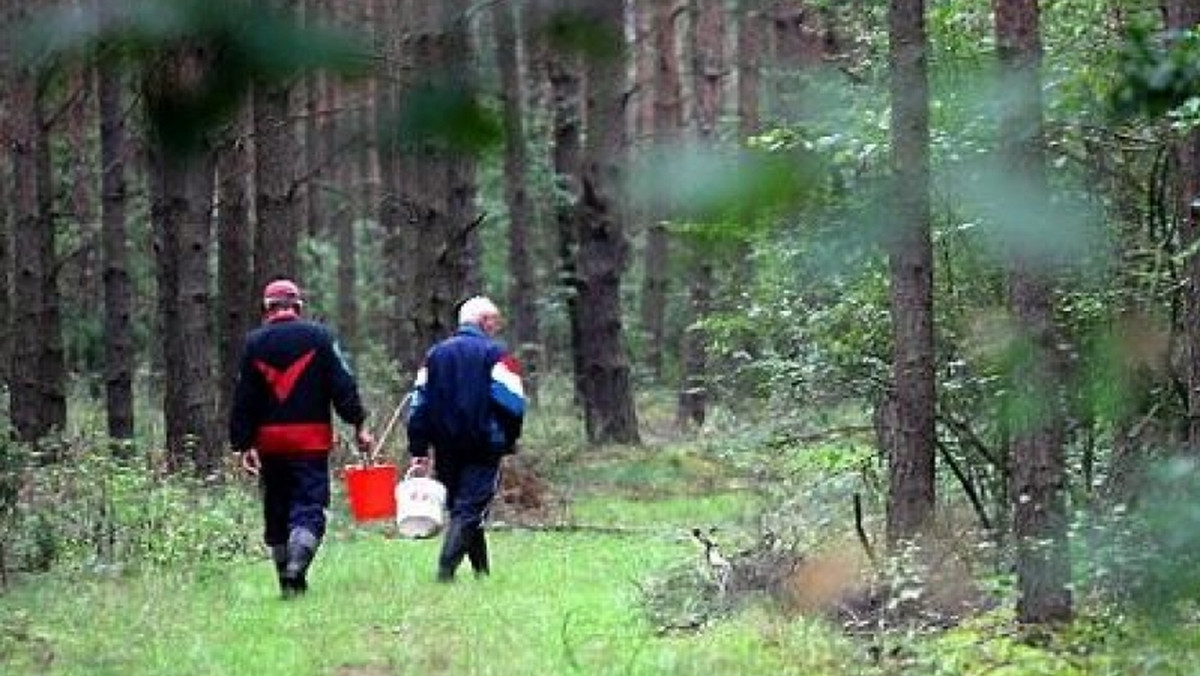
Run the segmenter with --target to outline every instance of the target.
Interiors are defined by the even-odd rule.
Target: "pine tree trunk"
[[[109,66],[101,66],[98,75],[98,92],[100,115],[102,235],[105,343],[105,363],[104,370],[107,426],[110,438],[124,440],[131,439],[134,431],[134,391],[135,349],[133,337],[133,287],[130,272],[130,252],[126,219],[127,189],[125,166],[128,146],[124,121],[124,85],[119,71]]]
[[[1200,452],[1200,256],[1196,252],[1196,246],[1200,241],[1200,132],[1192,130],[1174,144],[1176,168],[1175,191],[1175,209],[1179,225],[1179,250],[1191,252],[1184,263],[1183,322],[1181,337],[1185,359],[1183,376],[1187,385],[1187,398],[1188,442],[1193,452]],[[1192,29],[1200,22],[1200,4],[1186,0],[1167,0],[1165,4],[1167,28],[1182,31]]]
[[[681,377],[676,421],[679,427],[702,426],[706,418],[709,397],[707,335],[702,326],[711,311],[714,277],[711,255],[692,242],[693,265],[689,266],[687,324],[682,344]],[[725,12],[720,0],[695,0],[691,44],[695,126],[697,139],[701,147],[715,150],[719,142],[717,126],[722,112],[724,81],[727,68],[724,50],[725,32]]]
[[[647,368],[658,378],[663,377],[666,343],[666,325],[667,299],[670,291],[671,257],[670,239],[666,226],[676,205],[664,200],[655,202],[647,229],[640,311],[642,330],[645,335]],[[673,2],[659,2],[654,5],[651,28],[655,52],[657,56],[653,86],[654,108],[654,142],[661,152],[671,152],[680,139],[683,126],[683,96],[677,45],[677,4]]]
[[[582,147],[582,90],[580,61],[575,55],[542,43],[537,52],[545,57],[544,69],[549,85],[548,103],[551,122],[551,163],[555,178],[554,225],[557,253],[557,283],[567,311],[568,343],[566,351],[569,356],[575,400],[581,404],[584,400],[583,389],[585,385],[582,356],[580,313],[580,282],[576,258],[578,243],[577,225]],[[552,0],[539,0],[535,19],[539,34],[545,35],[553,24],[557,7]]]
[[[254,287],[260,290],[271,280],[282,277],[293,279],[304,289],[305,280],[298,279],[298,240],[304,231],[299,220],[299,205],[293,168],[296,146],[290,113],[291,87],[286,84],[263,85],[256,82],[253,92],[253,120],[255,143],[255,211],[257,219],[254,246]],[[297,0],[259,0],[294,15]]]
[[[205,476],[215,468],[219,446],[215,412],[216,396],[211,350],[213,334],[209,325],[210,305],[208,288],[214,168],[213,153],[206,141],[188,152],[168,151],[158,138],[149,139],[151,202],[151,217],[155,234],[156,274],[158,285],[159,334],[161,338],[164,367],[164,417],[167,436],[167,469],[175,472],[190,468]],[[162,98],[176,95],[180,83],[210,67],[211,54],[201,47],[182,45],[161,56],[143,83],[143,101],[150,110],[160,107]]]
[[[1064,418],[1057,389],[1062,371],[1054,313],[1053,276],[1048,263],[1030,261],[1015,249],[1009,260],[1009,304],[1026,347],[1025,356],[1014,367],[1012,391],[1018,402],[1012,421],[1012,482],[1013,532],[1017,549],[1016,566],[1018,590],[1017,615],[1022,622],[1037,623],[1068,620],[1072,614],[1070,559],[1068,547]],[[994,0],[996,39],[1009,105],[1000,115],[1000,155],[1005,164],[1006,174],[1020,178],[1024,192],[1038,203],[1027,205],[1027,213],[1048,213],[1048,186],[1042,137],[1041,48],[1037,0]]]
[[[892,0],[889,16],[892,117],[892,211],[895,215],[893,232],[889,234],[889,259],[893,342],[892,387],[896,427],[891,431],[892,447],[887,449],[889,460],[887,535],[890,544],[920,536],[932,523],[935,508],[934,413],[936,407],[933,332],[933,286],[929,159],[929,97],[927,67],[928,38],[925,29],[925,0]]]
[[[414,295],[414,345],[410,347],[408,361],[417,362],[427,346],[451,333],[457,324],[453,308],[469,294],[481,292],[478,228],[480,222],[476,212],[475,160],[466,152],[424,138],[404,145],[400,172],[404,179],[400,200],[408,219],[405,235],[405,258],[415,264],[415,278],[408,292]],[[411,0],[408,28],[403,43],[405,56],[412,59],[415,88],[407,93],[416,94],[416,105],[429,105],[429,99],[419,94],[432,94],[462,101],[475,96],[466,0],[433,3]]]
[[[254,165],[251,135],[253,117],[247,107],[231,121],[217,150],[216,162],[217,184],[217,212],[216,231],[217,241],[218,309],[217,316],[219,376],[218,390],[220,397],[218,420],[224,420],[231,406],[231,398],[237,377],[237,371],[246,333],[253,327],[259,315],[260,288],[255,288],[252,267],[254,231],[250,216],[249,186]]]
[[[33,442],[50,431],[43,410],[43,390],[41,366],[44,280],[52,263],[45,259],[42,241],[47,229],[40,207],[38,161],[39,147],[47,142],[42,126],[36,76],[31,72],[19,68],[12,75],[8,96],[12,167],[14,181],[12,191],[14,276],[10,415],[17,439]]]
[[[622,59],[591,56],[586,64],[587,100],[587,135],[582,169],[577,260],[581,286],[580,303],[580,320],[584,386],[585,427],[589,441],[595,444],[615,443],[634,444],[640,441],[632,394],[630,367],[624,350],[620,290],[620,284],[628,253],[621,210],[621,159],[625,150],[624,125],[625,68]],[[622,40],[624,28],[624,3],[605,0],[588,0],[586,21],[607,39]]]
[[[511,336],[524,368],[523,380],[527,394],[531,399],[536,397],[540,335],[536,305],[539,295],[532,259],[532,233],[538,230],[526,185],[528,181],[528,165],[523,115],[524,89],[518,58],[518,42],[513,7],[505,3],[493,7],[497,60],[501,81],[500,94],[505,135],[504,172],[505,197],[509,214],[508,260],[510,275],[508,301],[511,324]]]

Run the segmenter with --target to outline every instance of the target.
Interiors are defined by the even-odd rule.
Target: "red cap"
[[[270,282],[265,288],[263,294],[264,302],[272,300],[299,300],[301,297],[300,288],[293,282],[286,279],[281,279]]]

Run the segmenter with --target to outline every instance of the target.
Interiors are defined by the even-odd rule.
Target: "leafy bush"
[[[80,440],[65,445],[53,463],[27,447],[11,443],[3,446],[0,455],[5,463],[2,482],[5,500],[1,514],[5,522],[1,564],[9,570],[33,572],[65,567],[117,570],[142,566],[189,566],[244,557],[254,552],[258,533],[256,498],[241,485],[207,482],[189,476],[162,476],[149,466],[112,458],[103,442]]]

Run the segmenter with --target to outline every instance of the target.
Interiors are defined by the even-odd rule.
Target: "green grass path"
[[[736,620],[701,634],[669,637],[656,634],[639,607],[638,581],[667,565],[696,556],[693,546],[672,534],[627,536],[574,533],[504,531],[491,534],[495,575],[479,582],[467,576],[451,586],[432,582],[438,541],[402,541],[376,534],[326,545],[311,575],[313,590],[304,599],[288,602],[278,600],[269,562],[212,568],[200,576],[149,575],[71,580],[61,573],[25,583],[0,601],[8,637],[0,647],[0,673],[134,676],[142,674],[276,676],[410,674],[501,675],[560,674],[814,674],[833,664],[827,648],[813,652],[809,625],[761,617]]]

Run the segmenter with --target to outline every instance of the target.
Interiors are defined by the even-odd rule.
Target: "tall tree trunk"
[[[496,54],[501,80],[500,92],[505,138],[504,163],[504,187],[509,216],[508,258],[510,275],[508,297],[513,339],[524,367],[526,392],[531,398],[536,396],[540,337],[537,313],[538,290],[532,259],[532,233],[538,230],[527,189],[528,164],[523,116],[524,89],[520,71],[518,42],[513,7],[508,4],[498,4],[493,7]]]
[[[187,152],[171,151],[157,138],[150,138],[151,179],[151,217],[154,225],[157,266],[159,325],[164,362],[164,414],[167,437],[167,469],[177,472],[189,467],[205,476],[215,468],[218,452],[218,434],[215,415],[216,391],[210,348],[213,336],[209,326],[209,258],[214,166],[212,149],[204,142]],[[143,84],[143,100],[149,109],[162,109],[162,101],[178,95],[180,84],[202,76],[210,64],[210,55],[204,48],[184,45],[162,54]]]
[[[1068,620],[1072,613],[1067,511],[1064,420],[1056,388],[1063,365],[1057,351],[1052,275],[1046,263],[1037,264],[1015,249],[1009,260],[1009,303],[1027,348],[1014,369],[1012,391],[1018,402],[1013,419],[1012,474],[1013,533],[1017,545],[1018,619],[1033,623]],[[1048,186],[1042,137],[1041,52],[1038,5],[1036,0],[994,0],[996,41],[1010,107],[1000,112],[1000,152],[1007,175],[1019,177],[1027,194],[1037,203],[1028,205],[1027,213],[1048,213]]]
[[[889,486],[887,520],[887,540],[892,544],[921,535],[933,522],[935,506],[935,374],[933,332],[933,267],[930,206],[928,48],[924,0],[891,0],[889,19],[892,116],[892,208],[895,218],[889,244],[889,257],[893,343],[892,370],[896,428],[891,431],[892,447],[887,450],[889,458]]]
[[[418,348],[412,319],[414,303],[413,285],[415,278],[411,253],[404,248],[412,238],[407,236],[409,224],[402,205],[402,181],[407,179],[402,170],[402,142],[396,129],[402,92],[410,88],[414,69],[404,55],[400,43],[401,21],[407,26],[407,14],[402,14],[400,4],[384,0],[378,0],[373,19],[383,57],[396,75],[392,78],[381,78],[375,82],[375,127],[379,174],[378,219],[384,234],[383,251],[384,281],[390,301],[388,317],[385,324],[387,353],[404,374],[417,367],[412,355]]]
[[[12,363],[12,299],[11,280],[13,276],[12,240],[13,226],[10,220],[13,197],[12,190],[13,186],[12,157],[9,150],[14,149],[12,121],[17,114],[13,107],[10,88],[13,78],[11,46],[5,41],[0,43],[0,95],[0,141],[0,381],[11,393],[12,389],[10,374]],[[0,32],[8,31],[11,19],[5,13],[0,13]],[[3,558],[0,556],[0,575],[3,575]]]
[[[131,439],[134,431],[134,392],[135,348],[133,338],[133,287],[130,272],[130,256],[126,218],[127,185],[125,168],[127,148],[123,102],[123,82],[119,71],[109,66],[100,66],[98,74],[98,94],[100,114],[102,234],[105,345],[105,362],[104,371],[107,427],[109,436],[119,440]]]
[[[667,300],[670,289],[670,237],[666,227],[675,206],[668,201],[656,201],[647,229],[640,311],[642,328],[646,338],[646,359],[648,368],[658,379],[663,376],[666,339],[666,324]],[[651,27],[657,60],[653,82],[654,104],[655,145],[665,152],[672,152],[675,145],[679,143],[683,124],[683,96],[677,45],[677,30],[678,4],[673,2],[655,2]]]
[[[216,152],[217,194],[217,282],[218,304],[217,321],[219,376],[219,420],[223,420],[229,411],[245,334],[253,327],[259,314],[259,288],[255,288],[252,268],[254,225],[251,221],[250,182],[254,166],[251,136],[252,115],[248,107],[239,113],[229,124]]]
[[[1176,165],[1175,205],[1179,226],[1179,249],[1190,253],[1184,264],[1183,323],[1181,334],[1185,356],[1185,378],[1187,395],[1188,442],[1193,452],[1200,452],[1200,258],[1195,249],[1200,240],[1200,206],[1196,205],[1200,197],[1200,132],[1191,129],[1173,145]],[[1200,4],[1187,0],[1165,0],[1167,28],[1182,31],[1195,28],[1200,21]]]
[[[45,413],[42,364],[45,279],[52,268],[52,261],[46,258],[44,240],[50,230],[43,214],[41,192],[45,187],[40,180],[38,156],[48,142],[41,120],[37,75],[27,69],[16,69],[12,75],[8,99],[13,175],[12,203],[13,207],[14,280],[11,371],[12,379],[10,414],[17,438],[24,441],[35,441],[50,432],[49,418]]]
[[[59,287],[59,270],[57,254],[57,225],[55,220],[54,179],[50,128],[51,122],[44,95],[38,96],[37,109],[41,139],[37,144],[35,158],[40,232],[37,236],[39,251],[38,258],[42,262],[41,305],[38,340],[39,350],[39,369],[41,381],[41,412],[44,430],[65,430],[67,419],[66,390],[67,386],[65,354],[62,331],[62,298]],[[44,85],[39,85],[44,93]]]
[[[256,82],[253,91],[253,121],[255,141],[255,209],[257,220],[254,245],[254,287],[260,290],[271,280],[282,277],[294,279],[304,288],[305,280],[298,280],[298,240],[303,231],[298,218],[298,201],[292,160],[297,150],[290,113],[291,86],[287,84],[264,85]],[[295,14],[297,0],[258,0],[287,13]]]
[[[737,0],[739,5],[737,51],[737,73],[738,120],[740,136],[743,141],[761,131],[760,94],[762,37],[763,27],[762,19],[757,3],[753,0]]]
[[[707,334],[701,327],[710,314],[714,280],[713,266],[709,252],[703,251],[699,242],[692,242],[694,264],[689,267],[689,301],[687,315],[687,326],[682,345],[682,370],[676,419],[680,427],[702,426],[706,417],[709,396]],[[724,46],[725,38],[725,13],[721,0],[695,0],[691,44],[695,125],[697,140],[701,146],[715,151],[719,143],[717,125],[721,114],[725,73],[727,69]]]
[[[625,151],[624,130],[624,59],[593,54],[587,61],[587,134],[581,178],[578,261],[581,288],[580,301],[581,342],[584,379],[585,426],[590,443],[639,443],[638,423],[633,401],[630,369],[623,342],[620,284],[628,253],[620,199],[622,155]],[[604,38],[619,42],[624,52],[624,3],[607,0],[589,0],[586,5],[588,21]]]
[[[405,177],[401,203],[409,216],[407,249],[415,253],[410,259],[416,266],[412,289],[416,302],[413,315],[415,344],[410,347],[408,361],[417,362],[427,346],[451,332],[457,323],[453,308],[469,293],[481,291],[478,233],[479,218],[475,210],[475,160],[468,153],[428,139],[418,139],[415,144],[406,144],[401,172]],[[405,50],[415,64],[417,93],[433,93],[463,102],[475,96],[466,0],[449,0],[439,3],[409,0],[412,21],[405,38]],[[429,101],[417,99],[417,105],[429,105]]]

